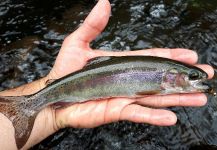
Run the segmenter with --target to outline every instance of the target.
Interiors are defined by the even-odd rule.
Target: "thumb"
[[[108,0],[99,0],[97,4],[92,10],[85,20],[84,22],[77,30],[66,38],[70,40],[66,43],[70,43],[74,45],[72,46],[83,46],[88,44],[93,40],[100,34],[107,24],[109,19],[111,8],[110,4]]]

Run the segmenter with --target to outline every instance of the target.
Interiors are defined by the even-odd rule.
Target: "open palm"
[[[144,98],[137,99],[121,98],[114,98],[97,101],[91,101],[80,104],[75,104],[72,106],[65,109],[56,110],[57,123],[58,129],[66,126],[81,127],[94,127],[103,124],[121,120],[130,120],[128,121],[147,123],[158,125],[171,125],[176,122],[176,118],[175,114],[167,110],[147,108],[143,106],[161,107],[176,106],[200,106],[206,104],[206,98],[204,94],[178,94],[180,95],[158,96],[151,96]],[[185,62],[191,64],[195,64],[197,60],[197,57],[195,53],[189,50],[181,49],[153,49],[136,51],[126,52],[113,52],[98,50],[94,50],[90,48],[89,43],[99,35],[106,25],[108,21],[110,13],[110,5],[108,0],[100,0],[84,22],[82,26],[66,38],[63,44],[54,66],[48,77],[51,79],[57,79],[82,68],[88,60],[98,56],[144,55],[151,55],[165,57]],[[209,66],[203,65],[199,65],[209,73]]]
[[[26,147],[28,147],[37,143],[49,135],[60,129],[68,126],[72,127],[89,128],[116,121],[125,120],[141,123],[149,123],[149,124],[165,126],[172,125],[176,123],[177,118],[175,114],[169,110],[157,109],[161,107],[180,106],[201,106],[206,104],[207,99],[205,95],[201,93],[195,94],[181,94],[161,96],[149,96],[147,97],[134,99],[130,98],[113,98],[96,101],[90,101],[83,103],[79,103],[60,109],[55,109],[51,106],[41,111],[37,117],[32,133]],[[108,21],[110,13],[110,5],[108,0],[99,0],[98,4],[94,8],[81,26],[74,32],[65,39],[62,46],[53,68],[46,78],[47,79],[57,79],[84,67],[88,60],[100,56],[114,56],[137,55],[148,55],[164,57],[184,62],[189,64],[196,65],[201,68],[209,74],[210,79],[213,75],[213,69],[207,65],[197,65],[196,63],[198,58],[196,53],[190,50],[184,49],[151,49],[135,51],[117,52],[98,50],[93,50],[88,44],[97,37],[96,36],[100,34],[105,27]],[[149,105],[152,108],[148,108]]]

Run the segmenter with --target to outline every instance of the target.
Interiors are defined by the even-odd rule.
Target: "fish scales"
[[[199,68],[176,61],[165,58],[146,56],[128,56],[116,57],[112,56],[110,57],[100,57],[89,61],[85,67],[80,70],[70,74],[49,84],[43,89],[32,95],[16,97],[0,97],[0,112],[2,113],[11,120],[15,129],[15,137],[18,148],[21,148],[27,141],[32,130],[35,118],[39,111],[49,105],[59,102],[64,102],[73,103],[84,102],[90,100],[96,100],[114,97],[135,97],[153,94],[162,94],[185,93],[204,92],[211,88],[202,84],[202,82],[206,80],[208,76],[204,71]]]

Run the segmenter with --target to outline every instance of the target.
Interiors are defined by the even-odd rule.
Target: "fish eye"
[[[189,77],[190,80],[197,80],[200,76],[200,74],[196,71],[194,70],[190,72]]]

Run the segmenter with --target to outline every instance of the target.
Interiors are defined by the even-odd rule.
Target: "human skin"
[[[89,101],[84,103],[71,105],[65,108],[59,109],[55,109],[51,106],[44,109],[38,114],[30,138],[22,149],[26,149],[38,143],[50,135],[62,128],[68,127],[79,128],[91,128],[105,124],[125,120],[140,123],[144,123],[161,126],[168,126],[176,124],[177,119],[176,115],[172,112],[168,110],[161,109],[161,107],[182,106],[202,106],[206,104],[207,99],[204,93],[197,93],[195,94],[179,94],[160,96],[152,96],[134,99],[132,98],[113,98],[96,101]],[[84,22],[83,25],[65,39],[52,69],[46,77],[14,89],[0,92],[0,96],[15,96],[33,94],[46,86],[46,81],[50,79],[58,79],[66,75],[82,68],[88,60],[100,56],[115,56],[138,55],[148,55],[164,57],[184,62],[189,64],[196,65],[208,73],[210,79],[213,77],[214,71],[211,66],[208,65],[196,64],[198,58],[197,54],[193,51],[185,49],[164,49],[160,48],[134,51],[116,52],[90,49],[89,43],[99,35],[105,27],[108,21],[110,13],[110,5],[108,0],[100,0],[94,8]],[[12,124],[4,115],[0,114],[0,147],[3,149],[17,149],[16,146],[14,136],[14,130]],[[149,105],[152,108],[148,108]]]

